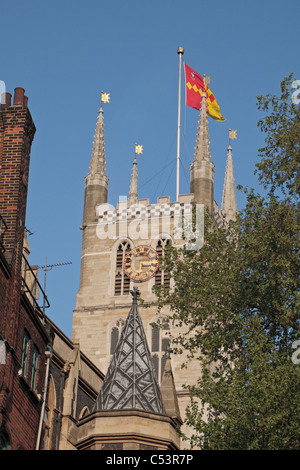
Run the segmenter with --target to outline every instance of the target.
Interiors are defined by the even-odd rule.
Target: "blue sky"
[[[210,87],[219,103],[225,122],[209,121],[212,159],[215,165],[215,198],[220,207],[225,171],[229,128],[237,130],[238,139],[233,142],[233,158],[236,183],[258,188],[254,171],[259,147],[263,144],[264,137],[256,125],[261,116],[256,107],[256,95],[279,92],[280,81],[291,72],[300,80],[299,42],[300,4],[299,0],[226,0],[153,0],[149,2],[142,0],[92,0],[12,1],[2,0],[0,8],[0,80],[4,80],[8,92],[19,86],[25,88],[30,110],[37,129],[32,148],[26,226],[34,234],[29,237],[31,251],[30,264],[44,265],[46,256],[49,264],[73,262],[68,266],[53,268],[47,275],[47,293],[51,306],[47,313],[67,335],[71,337],[72,319],[79,282],[81,247],[81,233],[84,187],[84,178],[88,171],[100,99],[101,90],[110,93],[110,102],[104,108],[107,173],[110,180],[108,201],[115,206],[120,195],[128,195],[135,141],[143,145],[144,151],[138,162],[139,197],[149,197],[153,204],[158,196],[169,195],[174,202],[176,187],[176,145],[178,90],[178,46],[184,47],[183,61],[200,74],[212,75]],[[184,83],[182,71],[181,151],[180,194],[189,193],[189,166],[193,158],[198,118],[198,112],[184,105]],[[238,192],[238,208],[242,209],[245,202],[243,195]]]

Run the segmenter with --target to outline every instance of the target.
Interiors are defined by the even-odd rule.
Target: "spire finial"
[[[110,94],[108,93],[104,93],[102,89],[101,94],[101,102],[100,107],[102,110],[102,103],[109,103],[110,101]]]
[[[137,298],[140,296],[140,292],[137,285],[134,285],[132,290],[130,292],[133,298],[133,302],[137,302]]]
[[[206,74],[204,74],[204,84],[207,85],[211,83],[211,75],[206,76]]]
[[[237,139],[237,130],[231,130],[229,127],[229,146],[231,146],[231,139]]]

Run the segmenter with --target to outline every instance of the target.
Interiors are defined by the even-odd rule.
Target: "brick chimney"
[[[16,87],[12,105],[10,93],[3,93],[1,97],[0,122],[0,213],[4,219],[8,228],[3,239],[3,244],[5,248],[5,256],[12,269],[16,274],[20,273],[23,245],[25,223],[30,156],[31,146],[36,129],[27,105],[28,99],[24,94],[25,89]]]

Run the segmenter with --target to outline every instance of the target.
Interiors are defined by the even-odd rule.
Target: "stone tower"
[[[179,195],[178,202],[172,203],[169,196],[159,197],[156,204],[150,204],[149,199],[138,199],[137,163],[134,159],[128,200],[120,200],[114,208],[107,200],[108,180],[105,169],[104,132],[104,114],[101,106],[98,118],[89,174],[85,180],[85,201],[84,208],[80,283],[73,316],[72,340],[80,345],[81,350],[106,374],[115,352],[132,302],[130,293],[138,282],[140,294],[146,305],[155,302],[155,297],[152,292],[153,285],[162,285],[172,289],[172,281],[168,275],[159,265],[159,259],[169,243],[178,248],[183,246],[184,242],[177,232],[180,215],[191,208],[193,203],[208,207],[217,227],[223,224],[230,206],[225,203],[221,212],[214,200],[214,165],[211,160],[208,125],[206,106],[201,105],[194,157],[190,170],[190,194]],[[169,333],[173,333],[166,317],[169,311],[163,311],[158,315],[155,304],[147,307],[140,305],[140,314],[153,362],[157,381],[161,386],[164,370],[171,364],[180,412],[183,419],[186,407],[189,403],[189,397],[183,385],[193,383],[201,374],[199,360],[186,369],[181,368],[182,358],[174,355],[169,360]],[[230,180],[226,187],[235,182],[229,175],[232,170],[228,167],[225,180]],[[153,323],[160,324],[160,328],[154,327]]]

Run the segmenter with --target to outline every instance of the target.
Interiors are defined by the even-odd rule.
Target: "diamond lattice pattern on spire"
[[[126,321],[118,344],[114,354],[94,408],[100,410],[127,409],[139,409],[152,412],[165,413],[162,397],[156,378],[153,365],[141,319],[138,310],[136,299],[134,299],[129,315]]]

